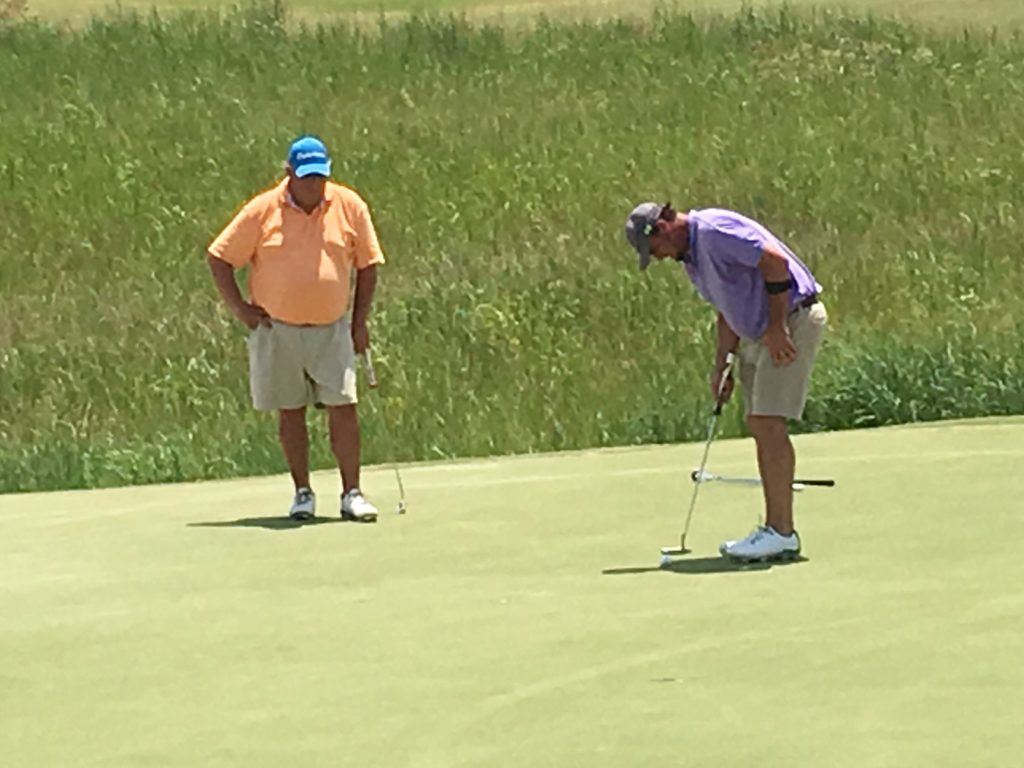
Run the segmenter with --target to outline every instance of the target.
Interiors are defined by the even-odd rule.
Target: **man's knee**
[[[283,425],[287,425],[304,422],[305,418],[305,407],[299,407],[301,408],[289,409],[281,409],[278,411],[279,415],[279,423]]]
[[[788,439],[788,426],[785,417],[771,416],[748,415],[746,421],[749,429],[755,440],[769,442],[782,442]]]
[[[327,406],[330,420],[336,423],[349,423],[358,422],[356,404],[345,404],[347,405]]]

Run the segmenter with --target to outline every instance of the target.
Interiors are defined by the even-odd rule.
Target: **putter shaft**
[[[726,356],[726,364],[719,382],[714,408],[709,420],[707,437],[698,475],[703,477],[711,446],[716,430],[718,417],[721,413],[724,404],[725,386],[731,375],[736,356],[731,352]],[[700,483],[695,483],[683,530],[680,539],[679,554],[687,552],[686,539],[694,510]]]
[[[372,389],[378,388],[379,382],[374,367],[371,349],[367,348],[361,356],[366,376],[368,386]],[[399,491],[400,499],[396,507],[396,513],[400,515],[406,514],[407,506],[404,487],[398,465],[395,462],[392,466],[395,474]],[[378,415],[376,407],[371,398],[370,405],[375,415]]]

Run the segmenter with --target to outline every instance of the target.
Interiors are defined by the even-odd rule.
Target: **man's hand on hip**
[[[775,366],[785,366],[790,364],[796,359],[797,350],[791,339],[787,326],[783,325],[779,327],[769,327],[762,340],[762,344],[767,347]]]
[[[352,336],[356,354],[362,354],[370,347],[370,337],[367,324],[364,321],[359,323],[354,323],[352,327]]]
[[[234,310],[235,316],[251,330],[255,330],[259,326],[272,327],[272,322],[270,316],[262,307],[256,304],[243,303]]]

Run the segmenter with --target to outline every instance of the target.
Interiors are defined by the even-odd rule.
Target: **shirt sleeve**
[[[757,268],[764,254],[766,240],[755,230],[738,224],[734,227],[727,222],[717,224],[714,229],[705,236],[706,240],[710,240],[711,251],[714,259],[720,263],[728,263],[750,268]]]
[[[353,209],[353,219],[352,224],[356,234],[355,253],[355,266],[358,271],[373,265],[384,264],[385,261],[372,220],[369,209],[365,202],[360,199]]]
[[[251,262],[259,242],[261,231],[259,208],[250,201],[234,218],[209,246],[208,253],[236,268],[240,268]]]

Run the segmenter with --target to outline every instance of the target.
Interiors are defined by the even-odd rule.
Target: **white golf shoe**
[[[726,557],[747,562],[758,562],[778,560],[793,560],[800,556],[801,544],[799,536],[795,531],[788,536],[781,535],[770,526],[757,526],[745,539],[723,542],[719,548],[720,554]]]
[[[301,521],[309,520],[315,516],[316,501],[314,492],[309,487],[302,487],[296,491],[290,511],[289,516],[292,520]]]
[[[376,522],[378,515],[378,509],[366,499],[358,488],[354,488],[341,497],[341,519],[359,522]]]

